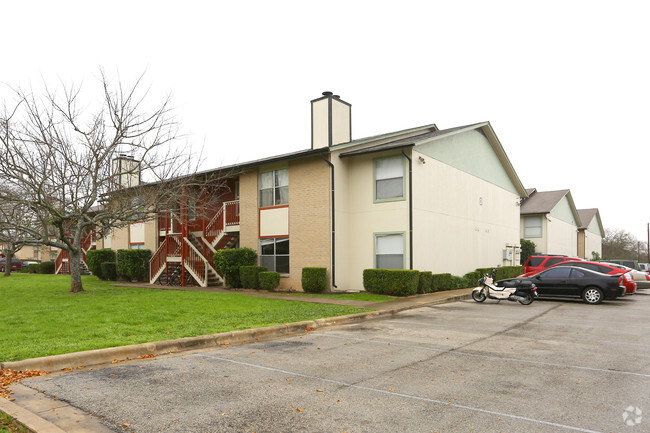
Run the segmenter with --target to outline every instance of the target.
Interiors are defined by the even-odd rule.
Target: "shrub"
[[[36,274],[40,273],[40,270],[41,264],[37,263],[32,264],[28,265],[26,269],[27,273],[31,273]]]
[[[134,249],[122,249],[117,251],[117,265],[116,269],[118,277],[126,279],[130,281],[134,280],[141,281],[148,281],[149,277],[149,260],[151,257],[151,251],[147,249],[140,250]]]
[[[523,273],[523,266],[504,266],[497,269],[495,276],[495,281],[505,279],[517,277]]]
[[[117,264],[114,262],[105,262],[100,264],[100,266],[103,279],[111,281],[116,281],[117,279]]]
[[[280,273],[276,272],[260,272],[258,275],[261,289],[270,291],[275,290],[279,286],[280,282]]]
[[[40,274],[54,274],[55,270],[55,262],[51,261],[46,261],[48,262],[42,262],[39,267],[39,270]]]
[[[451,288],[454,289],[459,289],[463,288],[476,287],[477,285],[477,281],[467,279],[467,278],[455,276],[451,276],[450,281],[451,279]]]
[[[215,269],[221,276],[225,278],[227,285],[233,288],[241,288],[241,283],[239,269],[242,266],[252,266],[256,264],[257,256],[256,251],[250,248],[235,248],[231,249],[221,249],[216,252],[214,256]]]
[[[111,249],[106,248],[104,249],[89,250],[86,254],[86,262],[88,266],[89,271],[94,275],[101,279],[105,279],[103,276],[101,269],[101,264],[105,262],[116,262],[116,257],[115,252]]]
[[[243,288],[252,289],[260,289],[259,277],[259,273],[267,271],[267,268],[263,266],[240,266],[239,269],[241,285]]]
[[[327,286],[327,271],[325,267],[304,267],[302,271],[301,283],[303,291],[310,293],[321,293],[325,291]]]
[[[364,287],[368,292],[373,293],[394,296],[409,296],[417,293],[419,281],[419,271],[411,270],[376,269],[367,269],[363,271],[363,281]]]
[[[440,291],[448,290],[452,288],[452,278],[451,274],[447,273],[441,274],[433,274],[431,284],[431,291],[435,292]]]
[[[432,292],[432,284],[433,276],[432,272],[428,271],[421,271],[419,275],[418,293],[424,294]]]
[[[534,242],[522,238],[520,241],[521,248],[520,257],[520,264],[524,265],[530,256],[535,254],[536,245]]]

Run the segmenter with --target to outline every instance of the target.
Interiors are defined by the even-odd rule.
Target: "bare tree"
[[[34,226],[33,214],[27,208],[4,202],[0,206],[0,244],[2,253],[5,255],[5,261],[4,276],[7,277],[11,275],[11,266],[12,260],[17,252],[26,246],[39,246],[39,242],[27,234],[23,227]]]
[[[636,259],[640,261],[647,257],[648,251],[648,246],[647,242],[641,242],[632,234],[622,229],[606,229],[606,235],[602,242],[602,252],[605,259],[609,258],[626,259]]]
[[[14,224],[11,229],[43,244],[68,252],[71,278],[71,292],[75,293],[83,290],[81,278],[82,241],[89,232],[117,228],[148,217],[163,203],[177,199],[190,181],[197,182],[186,146],[178,144],[178,125],[171,112],[169,96],[152,109],[147,100],[148,90],[143,89],[142,76],[130,87],[118,80],[113,84],[102,70],[99,81],[101,85],[95,108],[81,98],[81,86],[61,84],[56,92],[47,86],[41,97],[20,89],[14,89],[15,100],[9,109],[6,101],[0,119],[0,178],[5,185],[0,190],[0,201],[30,210],[36,224],[26,225]],[[121,160],[131,161],[120,168],[115,162]]]

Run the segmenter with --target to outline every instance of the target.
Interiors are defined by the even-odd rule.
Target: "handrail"
[[[150,282],[153,283],[153,279],[155,275],[159,272],[161,268],[165,266],[166,262],[165,247],[167,240],[166,238],[160,245],[156,251],[153,255],[150,260]]]
[[[214,240],[218,238],[224,229],[223,220],[224,206],[222,206],[217,212],[211,220],[206,226],[203,231],[203,236],[209,243],[214,244]]]
[[[183,238],[183,252],[184,260],[183,264],[190,270],[192,274],[197,280],[199,284],[203,287],[207,286],[207,267],[206,269],[207,261],[203,256],[187,238]]]
[[[225,213],[226,217],[225,220],[227,226],[238,225],[240,224],[239,200],[232,201],[226,202],[222,205],[226,209]]]

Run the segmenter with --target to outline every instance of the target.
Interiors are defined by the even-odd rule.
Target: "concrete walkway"
[[[241,289],[206,288],[196,287],[170,287],[145,284],[126,284],[122,286],[177,290],[190,290],[232,293],[284,300],[352,306],[375,311],[288,324],[209,335],[81,352],[10,362],[0,363],[0,367],[15,370],[43,370],[50,371],[54,374],[66,374],[61,370],[77,369],[117,362],[137,362],[137,358],[193,351],[215,347],[220,345],[243,344],[295,335],[319,328],[393,316],[401,311],[457,301],[471,298],[471,289],[461,289],[394,299],[386,302],[374,302],[346,299],[323,298]],[[8,414],[30,431],[36,433],[63,433],[110,432],[96,418],[61,401],[55,401],[23,385],[12,384],[14,401],[9,401],[0,397],[0,411]]]

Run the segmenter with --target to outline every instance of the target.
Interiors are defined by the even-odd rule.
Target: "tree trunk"
[[[11,263],[14,256],[12,253],[5,251],[5,263],[4,276],[8,278],[11,274],[11,267],[12,263]]]
[[[82,256],[81,249],[75,251],[69,251],[69,266],[71,278],[71,293],[76,293],[84,291],[82,284],[81,277],[81,262]]]

